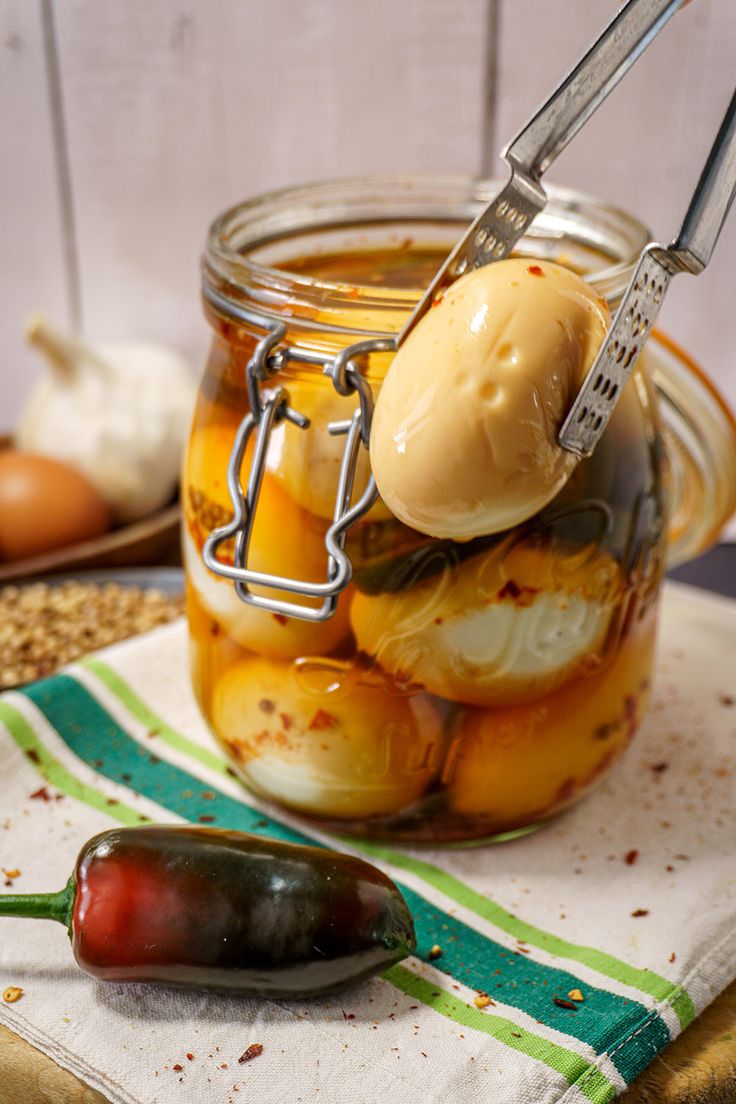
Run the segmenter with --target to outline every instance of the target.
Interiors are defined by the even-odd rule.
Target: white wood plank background
[[[198,301],[198,260],[209,221],[225,206],[265,189],[308,179],[387,169],[421,170],[448,165],[477,170],[483,102],[485,0],[375,0],[370,4],[333,0],[250,2],[223,0],[208,4],[178,0],[130,0],[125,5],[98,0],[70,0],[57,6],[61,69],[75,209],[84,328],[90,336],[153,335],[199,355],[206,339]]]
[[[2,266],[0,270],[0,433],[11,426],[21,398],[40,371],[37,358],[26,349],[22,338],[23,318],[37,304],[63,323],[70,321],[69,270],[58,174],[58,164],[41,5],[23,0],[2,0],[0,7],[0,217],[0,241],[2,245]]]
[[[312,178],[368,171],[446,169],[477,171],[498,164],[488,153],[510,136],[617,7],[616,0],[326,0],[126,0],[0,0],[0,91],[5,109],[0,114],[0,222],[6,262],[0,275],[0,426],[12,424],[38,362],[21,347],[22,315],[37,307],[63,322],[74,315],[76,298],[84,331],[91,337],[151,337],[171,342],[199,361],[207,338],[199,313],[197,264],[208,222],[220,208],[263,189]],[[550,172],[550,178],[597,193],[640,215],[665,239],[674,233],[736,77],[736,4],[731,0],[697,0],[678,15]],[[732,216],[711,269],[696,279],[684,276],[675,281],[664,311],[664,324],[693,351],[736,405],[736,215]]]

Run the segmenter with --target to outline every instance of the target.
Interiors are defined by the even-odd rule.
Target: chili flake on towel
[[[249,1045],[245,1051],[238,1059],[238,1064],[243,1064],[248,1062],[261,1055],[263,1051],[263,1044],[259,1043],[254,1043]]]

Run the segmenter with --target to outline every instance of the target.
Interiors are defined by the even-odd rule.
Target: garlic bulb
[[[75,337],[57,331],[39,314],[28,320],[26,335],[29,342],[46,354],[51,372],[33,388],[15,434],[19,448],[42,453],[70,463],[90,479],[121,523],[136,520],[163,506],[174,494],[197,389],[188,363],[173,350],[144,342],[123,342],[91,348]]]

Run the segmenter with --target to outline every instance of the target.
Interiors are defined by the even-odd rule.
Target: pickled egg
[[[46,456],[9,449],[0,451],[0,560],[17,560],[43,554],[100,536],[110,528],[110,515],[105,502],[87,478],[71,466]]]
[[[392,814],[416,802],[436,775],[441,727],[439,712],[425,694],[402,698],[380,686],[356,683],[336,688],[328,670],[323,682],[315,681],[315,672],[305,676],[296,665],[252,658],[233,666],[219,681],[214,690],[211,717],[213,727],[249,783],[260,793],[299,811],[332,818],[349,819]]]
[[[406,524],[432,536],[463,540],[508,529],[534,515],[557,494],[577,464],[577,458],[557,445],[557,434],[582,380],[592,364],[611,322],[607,306],[575,272],[551,262],[512,258],[481,267],[456,280],[410,333],[393,360],[376,401],[370,448],[372,468],[381,497],[393,514]]]
[[[452,808],[465,816],[490,820],[499,831],[534,822],[569,803],[623,752],[644,712],[654,655],[655,621],[650,614],[625,638],[617,655],[604,668],[568,684],[539,703],[492,709],[468,708],[459,712],[451,738],[446,779]]]
[[[232,445],[232,435],[218,425],[196,431],[190,446],[189,470],[191,483],[186,489],[186,523],[183,541],[183,556],[191,584],[203,606],[238,644],[272,658],[287,659],[302,655],[326,654],[336,648],[349,634],[349,595],[340,596],[335,614],[327,621],[314,623],[255,608],[239,598],[231,581],[215,575],[205,567],[201,552],[204,537],[211,529],[232,517],[233,511],[226,484],[227,463]],[[264,476],[249,547],[248,564],[254,570],[309,581],[324,581],[327,576],[327,554],[324,542],[326,524],[300,508],[271,475]],[[253,587],[254,593],[289,600],[291,596],[284,592],[262,587]],[[300,603],[315,608],[321,603],[316,599],[297,598]]]
[[[359,404],[357,393],[344,397],[338,394],[330,382],[323,377],[318,378],[285,381],[291,406],[310,419],[310,427],[305,431],[283,420],[272,432],[266,462],[268,470],[279,480],[292,499],[307,511],[330,522],[333,518],[337,494],[340,467],[346,436],[330,434],[327,426],[331,423],[350,419]],[[366,488],[370,474],[369,451],[361,447],[358,453],[354,485],[353,502],[357,501]],[[370,516],[373,520],[392,516],[380,500],[371,509]]]
[[[374,595],[356,592],[351,609],[351,622],[358,646],[398,679],[453,701],[481,704],[501,704],[537,697],[559,686],[596,657],[602,647],[611,618],[612,604],[621,582],[617,563],[601,552],[585,552],[569,558],[520,544],[480,554],[456,566],[449,561],[442,572],[403,592]]]

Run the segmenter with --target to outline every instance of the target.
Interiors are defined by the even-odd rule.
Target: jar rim
[[[202,264],[203,282],[234,302],[248,302],[266,314],[283,315],[284,307],[318,308],[326,302],[339,307],[349,327],[350,310],[409,309],[416,300],[416,290],[385,289],[360,285],[361,296],[356,302],[354,286],[288,270],[288,262],[278,267],[259,259],[258,252],[314,232],[420,223],[457,224],[458,234],[495,195],[505,181],[460,174],[419,173],[370,175],[323,180],[266,192],[230,207],[217,216],[209,228]],[[554,184],[545,184],[549,203],[533,223],[527,242],[556,240],[562,250],[571,241],[604,257],[604,264],[585,276],[595,290],[614,304],[625,289],[638,256],[651,237],[646,227],[634,216],[604,200],[578,190]]]

